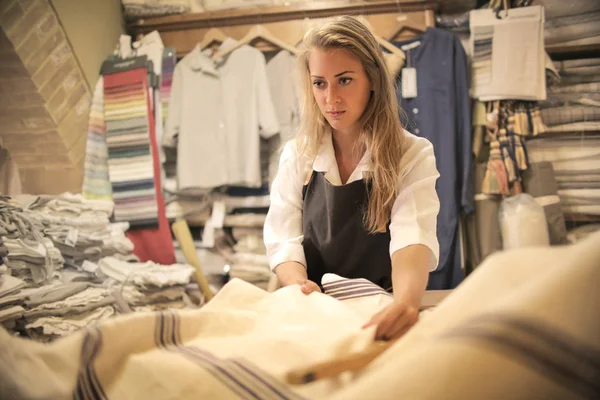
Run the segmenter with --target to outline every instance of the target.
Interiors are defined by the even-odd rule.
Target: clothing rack
[[[226,35],[237,40],[243,38],[253,26],[260,24],[275,36],[291,45],[299,43],[307,29],[325,18],[337,15],[363,15],[379,36],[387,38],[393,36],[398,29],[398,17],[402,15],[404,24],[411,25],[434,26],[434,13],[439,7],[439,0],[397,0],[393,1],[358,1],[349,3],[345,1],[327,2],[319,1],[281,6],[258,7],[253,9],[229,10],[140,19],[132,21],[128,26],[129,30],[137,39],[154,30],[159,32],[166,47],[175,47],[180,58],[189,53],[211,28],[218,28]],[[415,35],[408,28],[395,38],[401,40]],[[275,46],[264,46],[258,47],[262,51],[276,50]]]

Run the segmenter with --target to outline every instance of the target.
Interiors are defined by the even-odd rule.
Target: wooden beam
[[[132,21],[127,25],[130,32],[135,36],[157,30],[163,32],[168,31],[209,28],[213,27],[243,25],[268,23],[309,18],[324,18],[339,15],[365,15],[385,13],[401,13],[413,11],[437,10],[439,0],[405,0],[379,1],[360,1],[349,3],[345,1],[313,1],[285,6],[271,6],[198,13],[193,13],[151,18],[143,18]]]

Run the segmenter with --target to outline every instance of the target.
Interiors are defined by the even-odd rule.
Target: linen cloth
[[[270,294],[238,280],[232,280],[201,310],[137,314],[116,318],[47,345],[41,345],[10,336],[0,329],[0,397],[55,398],[142,398],[179,399],[185,398],[254,399],[387,399],[391,398],[448,399],[479,398],[494,399],[517,398],[597,398],[600,393],[600,322],[595,305],[600,303],[600,292],[596,287],[600,277],[600,234],[595,234],[576,245],[551,248],[520,249],[491,256],[433,311],[424,314],[414,328],[360,373],[293,387],[284,383],[285,374],[291,369],[342,356],[364,348],[373,339],[374,329],[361,330],[365,314],[349,302],[318,293],[304,296],[298,286],[287,287]],[[376,311],[382,304],[366,311]]]

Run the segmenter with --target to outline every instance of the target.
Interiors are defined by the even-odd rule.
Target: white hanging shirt
[[[177,64],[175,68],[163,144],[174,146],[176,136],[178,145],[177,173],[179,190],[212,188],[223,185],[238,185],[257,187],[261,186],[259,136],[269,137],[279,132],[279,126],[270,95],[267,81],[264,55],[258,50],[249,46],[243,46],[228,55],[224,61],[217,64],[197,47]],[[235,40],[229,39],[222,44],[221,51],[236,44]]]
[[[296,67],[295,56],[283,49],[269,61],[266,67],[272,99],[276,111],[280,126],[281,143],[285,143],[293,138],[298,121],[299,113],[298,97],[296,91],[295,83],[296,75]]]
[[[221,84],[218,71],[209,57],[197,47],[175,66],[163,141],[164,145],[174,147],[176,143],[178,148],[177,163],[178,190],[183,190],[195,188],[211,188],[228,184],[227,161],[227,143],[225,121],[223,114]]]
[[[264,239],[271,269],[284,262],[293,261],[306,265],[306,261],[302,244],[303,240],[302,216],[303,210],[302,190],[306,179],[312,170],[325,173],[325,178],[333,185],[342,185],[333,147],[331,135],[326,135],[314,161],[299,157],[295,141],[291,141],[286,144],[281,157],[278,173],[272,185],[270,205],[264,228]],[[398,178],[397,195],[391,211],[390,231],[391,237],[389,252],[391,256],[396,251],[413,244],[422,244],[428,247],[432,254],[430,266],[431,271],[435,270],[439,260],[439,245],[436,233],[437,216],[440,208],[440,203],[435,187],[436,181],[440,175],[436,168],[435,156],[432,145],[427,139],[415,136],[406,131],[406,149],[402,159]],[[368,149],[346,184],[363,179],[363,174],[370,171]]]
[[[266,64],[264,56],[259,50],[248,45],[244,45],[232,52],[219,69],[222,82],[222,98],[227,129],[228,173],[228,184],[252,187],[260,187],[262,183],[260,164],[260,137],[269,138],[278,133],[280,128],[275,109],[271,97],[266,71]]]

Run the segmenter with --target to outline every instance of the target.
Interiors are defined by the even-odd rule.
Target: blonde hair
[[[364,218],[365,226],[370,233],[386,231],[395,198],[405,135],[399,119],[399,108],[393,80],[389,73],[383,55],[375,38],[368,28],[354,17],[342,16],[329,19],[323,24],[311,30],[305,35],[298,58],[298,67],[302,88],[301,115],[297,139],[299,151],[311,159],[315,157],[325,135],[331,132],[331,128],[319,109],[313,94],[308,61],[313,48],[326,50],[333,49],[343,49],[359,59],[372,86],[373,91],[370,99],[359,122],[361,127],[357,145],[370,149],[371,174],[366,178],[370,186],[367,209]]]

